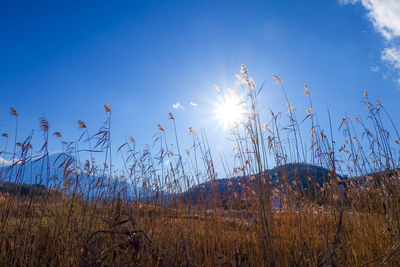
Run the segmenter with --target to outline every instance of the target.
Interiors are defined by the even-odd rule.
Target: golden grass
[[[242,190],[226,195],[223,199],[215,191],[217,187],[214,155],[203,132],[188,128],[194,145],[180,150],[174,115],[169,114],[173,127],[174,147],[169,143],[167,127],[159,124],[154,144],[141,151],[137,149],[135,139],[130,137],[117,149],[123,157],[124,172],[115,173],[113,169],[111,138],[111,106],[105,105],[106,121],[100,130],[91,135],[85,123],[79,119],[78,126],[82,133],[78,143],[66,142],[61,132],[53,132],[54,136],[61,139],[64,153],[71,156],[82,153],[83,163],[61,160],[58,174],[50,177],[47,164],[50,124],[44,117],[39,120],[44,139],[40,159],[45,162],[41,175],[33,178],[54,181],[45,191],[37,189],[22,195],[20,181],[23,171],[29,169],[32,158],[31,136],[17,143],[17,110],[11,107],[11,114],[16,120],[15,141],[10,153],[7,149],[8,132],[1,135],[6,142],[2,154],[20,159],[3,175],[3,181],[11,180],[16,186],[0,192],[0,264],[6,266],[328,266],[395,266],[400,260],[400,176],[396,169],[399,165],[398,135],[394,123],[380,102],[371,103],[365,91],[363,101],[368,107],[367,120],[356,117],[358,132],[349,117],[343,118],[339,128],[344,134],[344,145],[337,144],[332,141],[332,125],[329,134],[320,127],[318,118],[312,106],[310,89],[304,85],[310,103],[304,120],[311,124],[310,147],[303,148],[304,131],[300,129],[296,110],[289,100],[280,78],[276,75],[271,76],[282,88],[289,110],[287,126],[280,126],[279,115],[271,112],[271,120],[265,123],[258,106],[258,92],[264,88],[257,89],[244,64],[237,80],[244,88],[244,95],[234,91],[247,107],[243,122],[232,129],[235,157],[231,162],[223,154],[219,155],[227,176],[248,176],[249,184],[239,184]],[[271,183],[263,173],[270,166],[281,167],[290,162],[307,162],[326,167],[329,171],[329,180],[323,184],[313,183],[308,191],[302,190],[297,171],[293,180],[284,171],[276,184]],[[210,182],[211,192],[203,199],[201,182]],[[336,172],[356,177],[343,183]],[[197,195],[182,194],[197,185],[200,191]],[[143,188],[136,197],[132,196],[133,185]],[[280,208],[273,207],[272,198],[280,199]],[[87,191],[79,189],[85,178],[88,183]],[[394,135],[388,134],[387,123],[393,128]],[[219,86],[215,86],[220,95],[224,92]],[[99,163],[93,158],[101,154]],[[234,162],[233,171],[227,168]]]
[[[71,203],[71,199],[63,199],[58,196],[51,200],[54,204],[46,204],[36,199],[27,214],[28,200],[23,200],[11,210],[11,214],[1,239],[0,261],[7,265],[32,266],[49,265],[53,266],[100,265],[117,266],[121,264],[132,265],[177,265],[204,266],[264,266],[260,226],[257,218],[243,218],[238,214],[226,214],[224,210],[214,210],[208,213],[201,210],[195,211],[173,209],[165,207],[139,207],[139,204],[119,203],[120,207],[104,205],[95,209],[84,203],[75,202],[72,215],[68,213]],[[338,214],[333,211],[317,210],[313,207],[304,207],[299,210],[278,213],[274,215],[274,230],[272,234],[274,241],[273,263],[279,266],[314,266],[328,262],[334,246],[333,242],[337,229]],[[345,211],[343,215],[340,243],[335,248],[336,265],[359,266],[371,260],[376,265],[384,261],[398,241],[391,230],[387,230],[387,224],[382,214]],[[396,254],[387,261],[389,265],[399,261],[400,256]],[[129,219],[134,214],[134,224]]]

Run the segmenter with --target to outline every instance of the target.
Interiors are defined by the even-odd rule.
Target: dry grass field
[[[3,133],[4,149],[1,153],[17,160],[11,165],[2,167],[2,178],[0,201],[0,263],[4,266],[396,266],[400,260],[400,213],[399,136],[389,114],[380,102],[370,100],[366,92],[362,99],[366,114],[365,119],[344,117],[339,119],[339,131],[344,134],[336,143],[332,138],[332,128],[323,130],[313,109],[310,91],[305,84],[305,97],[310,99],[307,118],[299,118],[286,93],[282,81],[273,74],[273,78],[281,86],[288,108],[288,119],[272,112],[265,124],[257,101],[260,88],[256,86],[243,65],[237,77],[244,92],[231,92],[244,110],[243,119],[231,129],[235,151],[234,168],[230,170],[224,165],[227,177],[248,177],[251,183],[240,183],[241,191],[222,196],[215,193],[216,155],[220,156],[222,163],[232,162],[209,147],[206,134],[189,128],[194,143],[190,148],[180,147],[174,115],[169,114],[174,132],[168,134],[161,124],[153,145],[143,150],[136,149],[135,139],[127,137],[121,146],[111,146],[111,106],[105,105],[106,120],[101,130],[90,132],[83,120],[78,122],[82,136],[78,142],[67,142],[62,133],[54,132],[45,118],[40,119],[41,134],[44,138],[39,157],[33,158],[31,140],[32,136],[23,137],[18,135],[18,111],[12,107],[11,114],[16,120],[15,133]],[[284,173],[273,182],[263,174],[269,167],[304,162],[323,167],[330,172],[323,183],[316,182],[314,177],[303,177]],[[51,134],[59,138],[66,156],[55,159],[48,152],[48,141]],[[185,193],[188,189],[201,188],[202,182],[210,185],[211,191],[206,194],[197,194],[195,198]],[[122,156],[123,170],[118,173],[113,170],[112,152],[118,151]],[[34,164],[41,164],[40,175],[29,176]],[[25,185],[28,176],[35,183],[46,185],[35,188]],[[304,178],[309,181],[306,189],[301,182]],[[77,155],[88,160],[76,161]],[[174,147],[169,146],[174,139]]]

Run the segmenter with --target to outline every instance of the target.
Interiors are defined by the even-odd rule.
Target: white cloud
[[[190,105],[196,107],[198,106],[198,104],[193,102],[190,102]]]
[[[339,0],[337,1],[341,4],[354,4],[358,2],[360,0]]]
[[[388,40],[390,40],[394,37],[400,37],[400,0],[362,0],[362,3],[369,12],[368,16],[373,23],[376,29]]]
[[[400,0],[338,0],[339,3],[344,4],[353,4],[361,2],[364,7],[369,11],[368,16],[371,21],[376,29],[388,40],[390,40],[396,37],[400,37]]]
[[[373,72],[379,72],[379,67],[375,66],[376,67],[372,67],[369,69]]]
[[[1,157],[0,158],[0,167],[5,166],[9,166],[13,164],[13,162],[14,162],[17,160],[9,161]]]
[[[177,103],[172,105],[173,108],[176,109],[183,109],[184,107],[179,103],[181,102],[177,102]]]
[[[383,52],[382,53],[381,58],[384,62],[385,61],[397,69],[400,69],[400,49],[395,47],[391,47],[393,48],[385,48]]]
[[[387,41],[390,48],[388,47],[383,50],[381,54],[381,60],[383,61],[392,67],[398,70],[398,74],[400,77],[400,46],[394,42],[395,40],[400,38],[400,0],[338,0],[339,3],[344,4],[351,4],[360,3],[367,9],[368,13],[368,17],[373,24],[375,28]],[[374,70],[371,68],[372,72]]]

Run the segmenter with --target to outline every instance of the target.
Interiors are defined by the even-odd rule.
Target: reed
[[[90,133],[85,122],[78,120],[80,139],[69,142],[60,132],[54,131],[45,117],[39,119],[39,127],[44,142],[35,151],[32,145],[33,133],[25,137],[18,135],[18,111],[12,107],[10,114],[16,118],[14,134],[3,133],[1,156],[12,164],[1,166],[0,201],[0,263],[9,266],[249,266],[356,266],[396,265],[400,260],[400,206],[399,135],[390,114],[379,101],[372,102],[365,91],[362,101],[366,114],[365,118],[344,116],[337,121],[328,117],[329,129],[323,129],[313,106],[311,90],[304,84],[305,95],[309,100],[306,117],[300,120],[281,79],[276,75],[271,75],[281,88],[288,111],[287,117],[274,111],[266,112],[259,105],[260,92],[268,89],[263,86],[257,87],[246,67],[242,64],[236,88],[226,92],[216,85],[217,93],[227,93],[238,99],[244,114],[243,119],[231,126],[233,159],[220,151],[213,151],[208,142],[206,133],[190,127],[186,133],[192,139],[190,147],[183,147],[173,113],[169,114],[171,125],[158,125],[153,144],[138,150],[134,137],[128,137],[115,148],[111,142],[111,105],[104,105],[105,121],[99,130]],[[61,143],[62,152],[56,159],[50,155],[48,148],[52,135]],[[307,176],[307,171],[312,165],[323,167],[327,175]],[[119,152],[122,169],[118,171],[114,168],[111,154]],[[337,129],[343,135],[335,142],[333,134]],[[273,167],[279,177],[269,177]],[[39,165],[40,173],[33,175],[33,169]],[[225,176],[232,179],[218,180],[216,175]],[[225,174],[217,173],[216,169],[223,169]]]

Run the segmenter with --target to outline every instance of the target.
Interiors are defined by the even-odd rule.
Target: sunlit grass
[[[43,143],[37,150],[32,150],[31,136],[19,137],[18,132],[18,109],[11,108],[11,114],[15,119],[15,132],[1,134],[4,142],[1,153],[7,160],[8,167],[3,169],[0,190],[0,263],[9,266],[246,266],[352,266],[379,265],[396,266],[400,259],[400,211],[399,136],[391,118],[380,102],[370,100],[365,92],[362,102],[367,113],[364,120],[359,116],[355,121],[348,117],[334,119],[344,135],[344,144],[329,139],[328,131],[321,128],[317,114],[311,104],[311,88],[305,87],[310,106],[306,107],[307,115],[300,124],[281,80],[276,74],[273,78],[283,90],[288,108],[288,122],[276,113],[262,114],[270,121],[261,121],[257,98],[259,90],[243,64],[235,87],[243,91],[241,95],[232,89],[225,93],[221,88],[216,87],[220,100],[215,107],[215,117],[225,127],[230,129],[233,136],[234,157],[228,160],[222,152],[216,153],[209,148],[206,133],[189,127],[192,146],[183,148],[173,114],[168,114],[174,131],[169,133],[160,123],[153,144],[138,150],[134,137],[128,137],[115,147],[111,146],[111,105],[105,105],[105,122],[101,128],[90,133],[85,122],[78,120],[80,139],[69,143],[66,136],[52,128],[45,118],[40,119],[40,130]],[[304,189],[299,167],[290,174],[286,166],[308,166],[304,162],[326,167],[327,175],[321,183],[316,182],[316,177],[306,177],[308,187]],[[48,147],[52,135],[61,142],[64,154],[71,156],[58,161],[54,170],[50,169]],[[23,176],[30,173],[32,164],[42,159],[41,173],[30,178],[35,182],[41,182],[49,187],[29,187],[20,183]],[[226,190],[221,193],[216,176],[216,164],[221,164],[227,176],[239,178],[226,181]],[[123,170],[118,173],[114,169],[111,154],[116,151],[121,155]],[[282,171],[272,182],[265,172],[271,165]],[[310,136],[305,136],[301,127],[311,128]],[[337,173],[349,175],[352,179],[344,180]],[[311,145],[304,149],[303,142],[306,138]],[[70,159],[82,157],[82,162]]]

